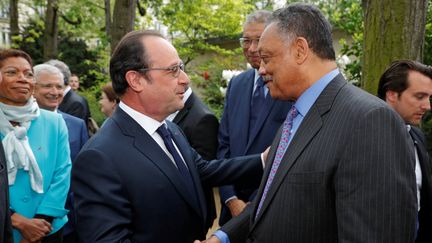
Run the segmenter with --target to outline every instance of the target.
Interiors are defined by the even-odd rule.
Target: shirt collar
[[[337,68],[323,76],[304,92],[298,99],[295,103],[295,107],[296,107],[300,115],[304,117],[307,113],[313,104],[314,104],[318,97],[328,84],[340,73],[338,69]]]
[[[135,110],[121,101],[120,100],[119,107],[135,120],[146,132],[150,135],[154,134],[159,127],[166,122],[160,122]]]

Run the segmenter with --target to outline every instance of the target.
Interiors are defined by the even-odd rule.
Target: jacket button
[[[30,201],[28,200],[30,200],[28,196],[24,196],[22,199],[22,201],[26,203]]]

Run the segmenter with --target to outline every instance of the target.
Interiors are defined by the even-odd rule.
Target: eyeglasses
[[[55,88],[57,90],[63,90],[64,88],[64,86],[59,84],[51,84],[35,83],[42,88],[47,89],[51,89]]]
[[[258,45],[260,38],[256,38],[254,39],[242,37],[240,39],[239,37],[240,46],[243,48],[249,48],[253,43],[254,42],[255,42],[257,46]]]
[[[174,78],[177,78],[179,76],[180,72],[181,71],[185,72],[185,68],[184,63],[180,62],[179,64],[169,67],[164,67],[148,68],[138,69],[137,71],[144,73],[148,71],[157,70],[165,70],[170,72]]]

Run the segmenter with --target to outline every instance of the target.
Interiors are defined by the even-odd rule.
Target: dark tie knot
[[[264,86],[264,82],[262,77],[261,76],[257,79],[256,84],[257,88],[260,87],[260,88]]]
[[[163,124],[156,130],[159,135],[163,138],[171,138],[171,134],[170,134],[168,129],[165,126],[165,124]]]

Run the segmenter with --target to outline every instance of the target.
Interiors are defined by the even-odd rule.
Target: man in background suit
[[[8,175],[8,171],[6,165],[6,160],[2,142],[0,144],[0,243],[12,243],[13,241],[11,221],[10,215],[9,202],[9,192]],[[2,75],[0,71],[0,82],[2,82]]]
[[[54,66],[47,64],[39,64],[34,67],[34,75],[35,83],[34,96],[40,108],[56,112],[59,105],[62,101],[63,97],[64,81],[62,72]],[[83,120],[63,112],[59,112],[65,121],[68,131],[68,135],[71,158],[72,163],[73,162],[78,153],[88,139],[88,135],[86,126]],[[73,242],[77,242],[76,234],[74,231],[74,220],[75,222],[72,200],[73,196],[70,190],[66,202],[66,209],[70,210],[68,214],[68,223],[64,226],[63,235],[64,235],[63,240],[66,243]]]
[[[411,140],[399,115],[379,99],[352,85],[348,84],[337,68],[331,34],[331,25],[314,5],[296,3],[275,11],[261,37],[258,49],[262,60],[260,70],[273,98],[295,101],[284,124],[275,137],[269,153],[263,178],[255,200],[242,213],[225,224],[208,242],[219,242],[219,238],[233,242],[292,242],[311,243],[362,242],[375,243],[382,242],[405,243],[414,241],[417,206],[415,198],[414,153]]]
[[[217,137],[219,124],[218,120],[214,114],[209,109],[195,94],[189,86],[186,91],[183,98],[184,106],[183,108],[167,117],[167,120],[171,121],[178,125],[183,131],[192,148],[193,148],[206,160],[211,160],[216,159],[216,153],[218,145]],[[207,228],[211,228],[213,224],[214,219],[216,219],[216,210],[213,192],[213,188],[203,184],[203,188],[207,205]]]
[[[206,161],[191,147],[181,129],[173,123],[165,120],[170,114],[184,107],[182,99],[190,81],[175,48],[156,31],[133,31],[124,36],[115,49],[110,60],[110,73],[114,90],[119,96],[121,100],[115,112],[99,131],[86,144],[75,161],[72,173],[72,186],[74,193],[78,233],[83,242],[191,242],[196,238],[204,239],[207,229],[206,205],[202,185],[215,186],[234,182],[251,183],[262,175],[262,163],[259,154],[235,159]]]
[[[69,67],[63,62],[59,60],[51,60],[45,63],[55,66],[62,72],[64,79],[64,86],[65,84],[63,99],[58,108],[61,111],[84,120],[87,127],[87,123],[91,115],[87,100],[72,90],[69,84],[69,81],[71,74]]]
[[[287,113],[291,106],[291,102],[274,100],[268,92],[268,88],[264,86],[259,74],[258,70],[261,60],[258,54],[258,43],[265,26],[265,23],[271,12],[264,10],[259,10],[249,15],[248,15],[243,27],[243,36],[240,40],[244,56],[252,68],[233,78],[229,83],[218,137],[219,141],[218,158],[229,158],[258,153],[269,147],[278,129],[283,122]],[[219,223],[221,226],[225,223],[233,216],[237,216],[244,208],[247,202],[251,201],[256,192],[258,185],[250,187],[245,187],[241,185],[228,185],[220,188],[221,204],[222,205]]]
[[[383,74],[380,79],[378,90],[378,96],[385,101],[400,115],[407,125],[407,128],[413,140],[416,149],[415,158],[415,171],[417,186],[418,216],[418,231],[416,243],[428,243],[432,241],[432,165],[428,152],[424,135],[418,127],[424,114],[431,109],[430,100],[432,93],[432,68],[415,61],[409,60],[399,60],[392,63],[388,69]]]

